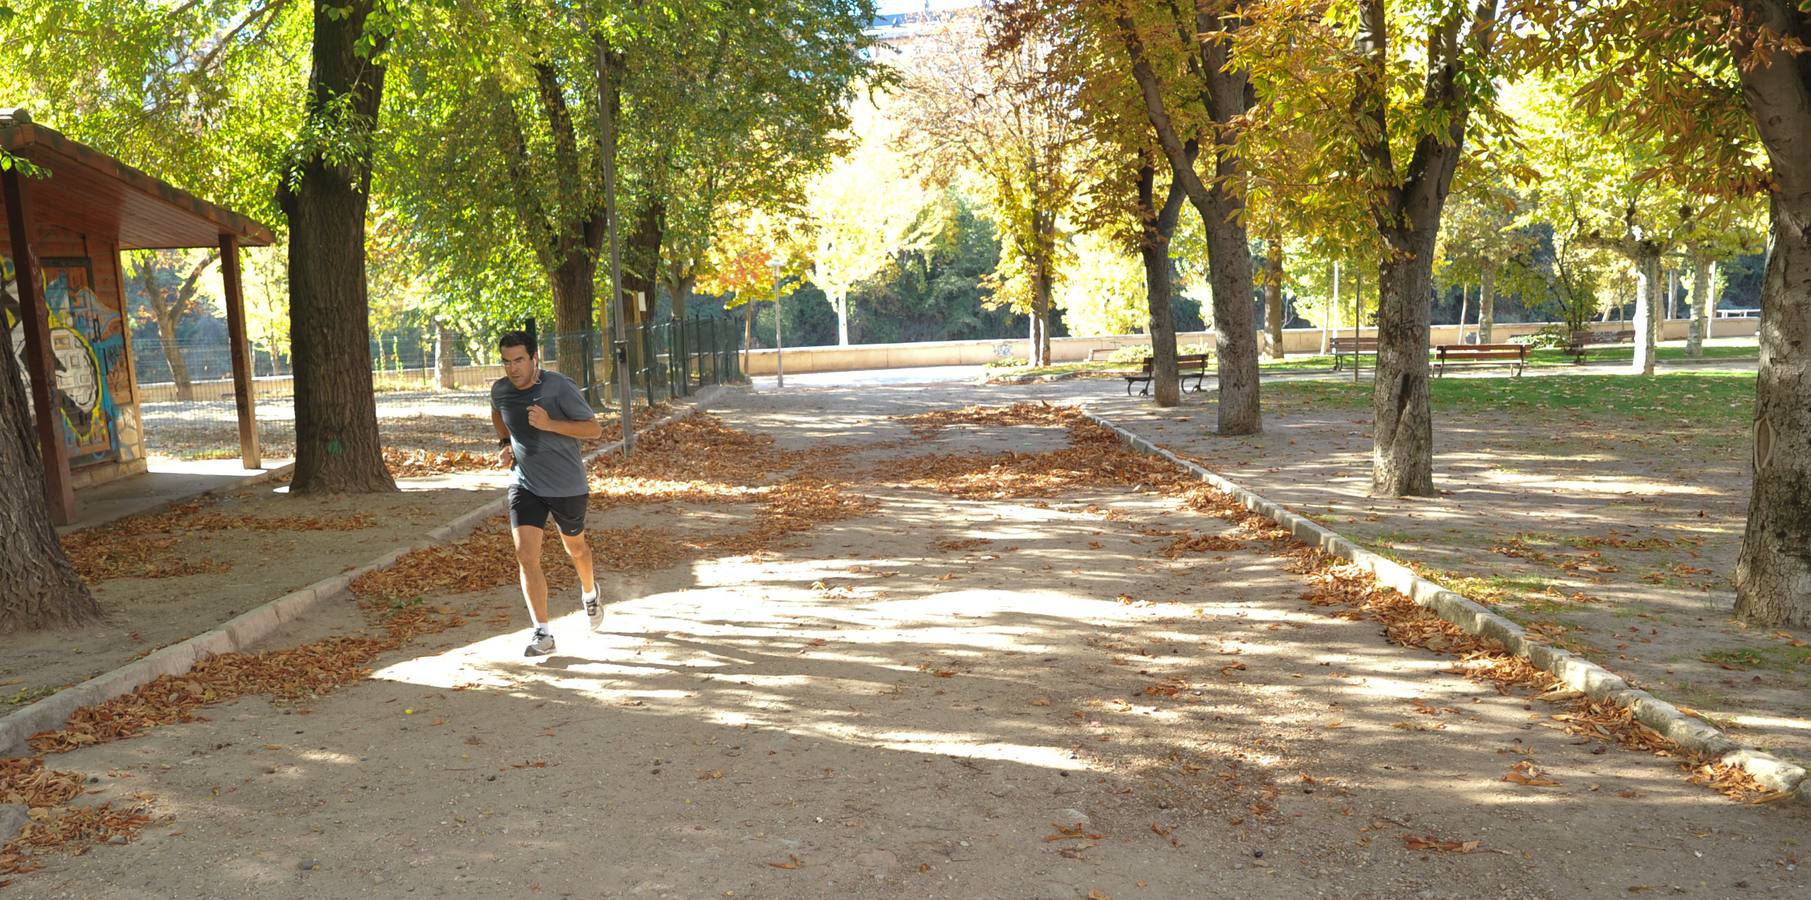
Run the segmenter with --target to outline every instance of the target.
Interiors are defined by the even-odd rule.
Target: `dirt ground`
[[[362,564],[478,506],[496,494],[479,483],[453,487],[407,482],[398,494],[353,497],[289,496],[279,484],[267,483],[216,495],[211,501],[133,516],[64,538],[103,610],[103,621],[80,629],[0,636],[0,714],[212,628],[245,611],[314,582]]]
[[[1811,766],[1811,633],[1747,628],[1733,622],[1733,573],[1745,525],[1750,481],[1745,436],[1676,426],[1663,433],[1611,417],[1556,410],[1537,428],[1524,413],[1435,411],[1435,498],[1373,498],[1369,492],[1371,437],[1369,412],[1271,406],[1263,435],[1223,439],[1212,435],[1213,401],[1191,393],[1182,406],[1168,411],[1114,397],[1098,401],[1093,408],[1159,443],[1380,552],[1420,566],[1424,573],[1471,597],[1492,604],[1552,642],[1577,650],[1637,684],[1715,723],[1736,739]]]
[[[601,507],[593,514],[609,607],[603,628],[591,634],[566,586],[555,595],[557,654],[524,661],[525,619],[509,586],[427,599],[469,612],[465,624],[381,657],[371,678],[324,697],[212,706],[205,720],[47,758],[47,765],[91,776],[86,802],[141,800],[156,818],[132,844],[44,858],[7,890],[33,897],[549,896],[554,897],[1359,897],[1804,896],[1805,811],[1739,804],[1684,779],[1678,761],[1566,731],[1554,705],[1452,673],[1455,658],[1387,642],[1378,624],[1304,601],[1311,584],[1230,524],[1134,484],[1080,484],[1048,498],[987,494],[1025,455],[1064,448],[1065,431],[1045,425],[954,424],[932,434],[886,418],[1001,394],[972,388],[877,388],[734,396],[717,408],[725,425],[776,439],[799,486],[821,477],[843,512],[810,528],[785,518],[777,493],[712,503],[707,496],[772,486],[717,458],[668,503]],[[278,645],[357,626],[349,605],[329,610]],[[775,528],[784,538],[738,554],[722,534],[745,528]],[[653,572],[626,574],[632,555],[666,548],[688,558]],[[1179,532],[1201,548],[1168,556]],[[1550,786],[1505,780],[1519,770]]]

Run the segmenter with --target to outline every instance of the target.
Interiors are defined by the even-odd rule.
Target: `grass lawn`
[[[1650,426],[1682,425],[1714,432],[1745,429],[1751,420],[1755,377],[1747,372],[1666,372],[1652,376],[1630,375],[1582,375],[1575,377],[1435,379],[1429,383],[1434,410],[1460,412],[1496,411],[1526,413],[1572,411],[1586,418],[1614,418]],[[1314,380],[1270,383],[1262,388],[1265,407],[1285,411],[1313,408],[1368,409],[1371,403],[1372,384]]]

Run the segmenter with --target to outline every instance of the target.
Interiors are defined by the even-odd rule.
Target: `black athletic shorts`
[[[562,497],[542,497],[513,485],[508,488],[508,501],[511,527],[529,526],[544,529],[550,513],[561,531],[566,536],[578,535],[585,529],[588,495],[581,495]]]

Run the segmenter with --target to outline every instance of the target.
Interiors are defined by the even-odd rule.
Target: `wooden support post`
[[[6,214],[16,272],[16,282],[26,346],[26,360],[36,428],[41,451],[48,504],[53,522],[58,525],[71,524],[75,517],[75,502],[67,461],[63,430],[59,423],[59,397],[56,379],[56,362],[50,340],[48,310],[41,292],[41,280],[31,249],[32,224],[24,177],[17,166],[0,173],[4,180]]]
[[[231,354],[231,360],[242,463],[245,469],[262,469],[261,451],[256,421],[255,388],[249,355],[238,242],[235,235],[222,234],[219,242],[221,266]]]

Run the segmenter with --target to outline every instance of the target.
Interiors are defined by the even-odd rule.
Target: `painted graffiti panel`
[[[120,312],[102,301],[92,289],[91,266],[87,259],[45,259],[42,266],[44,297],[49,316],[50,343],[57,370],[57,405],[63,425],[65,449],[71,468],[119,459],[118,412],[113,399],[112,380],[115,368],[124,368],[125,330]],[[24,335],[12,261],[0,256],[0,273],[6,282],[0,308],[22,375],[30,379],[24,360]]]

